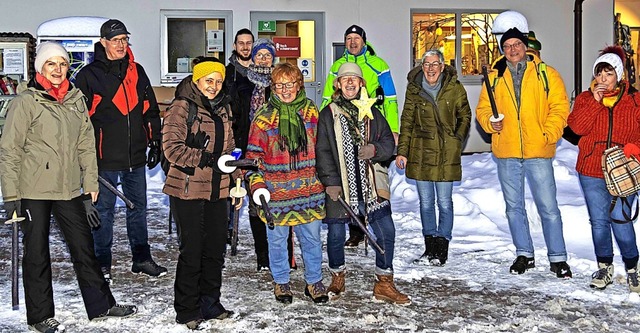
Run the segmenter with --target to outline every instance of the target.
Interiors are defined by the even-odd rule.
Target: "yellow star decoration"
[[[351,103],[357,107],[359,111],[358,116],[358,120],[361,121],[366,117],[372,120],[373,116],[371,108],[376,101],[376,98],[369,98],[365,89],[361,88],[360,98],[358,99],[351,100]]]

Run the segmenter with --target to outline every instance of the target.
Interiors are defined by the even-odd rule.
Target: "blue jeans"
[[[518,159],[514,158],[497,158],[498,174],[506,206],[506,213],[513,242],[516,248],[516,255],[534,258],[534,249],[530,233],[525,204],[525,191],[524,187],[526,178],[540,217],[550,263],[566,261],[567,257],[563,234],[562,221],[556,198],[556,186],[551,158]]]
[[[376,216],[375,219],[370,213],[369,220],[369,226],[376,238],[376,242],[385,252],[383,256],[375,250],[376,256],[376,274],[388,274],[393,272],[393,263],[395,240],[395,227],[390,213],[384,213]],[[329,267],[332,270],[340,270],[345,264],[345,258],[344,245],[346,236],[345,225],[341,223],[328,223],[327,248]]]
[[[591,177],[579,174],[579,179],[583,192],[589,214],[595,253],[598,262],[608,263],[612,263],[614,258],[612,239],[612,232],[620,250],[622,258],[628,268],[634,268],[638,260],[638,251],[635,232],[633,222],[621,224],[612,222],[611,215],[614,214],[614,218],[620,219],[620,216],[616,216],[614,212],[621,215],[621,211],[609,212],[610,205],[613,198],[606,188],[606,184],[604,179]],[[635,201],[635,196],[628,198]],[[617,205],[622,201],[617,200]]]
[[[428,236],[443,237],[450,241],[452,237],[453,219],[454,217],[452,196],[453,182],[444,182],[422,181],[416,180],[416,183],[420,201],[420,210],[423,236]],[[436,200],[437,193],[438,218],[436,223],[435,205]]]
[[[294,231],[300,243],[302,257],[304,262],[304,273],[306,284],[312,284],[322,280],[322,245],[320,233],[321,227],[321,221],[317,220],[309,223],[294,226]],[[268,228],[267,233],[270,268],[275,284],[285,284],[290,282],[290,268],[287,244],[287,240],[289,236],[289,226],[275,226],[273,230]]]
[[[148,242],[148,236],[146,215],[147,197],[147,188],[145,166],[129,171],[99,171],[99,175],[116,188],[119,178],[121,182],[123,193],[136,207],[132,210],[127,207],[126,214],[126,225],[133,262],[142,262],[151,260],[150,248]],[[101,226],[93,232],[95,254],[101,266],[110,268],[112,260],[113,226],[116,199],[116,195],[100,183],[98,200],[96,205],[101,221]]]

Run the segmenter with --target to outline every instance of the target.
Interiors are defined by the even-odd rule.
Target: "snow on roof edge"
[[[92,16],[71,16],[69,17],[65,17],[48,20],[40,24],[37,30],[37,37],[66,36],[88,36],[95,37],[100,36],[100,28],[102,24],[108,20],[109,18]]]

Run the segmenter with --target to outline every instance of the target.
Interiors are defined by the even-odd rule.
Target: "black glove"
[[[153,169],[160,161],[161,152],[160,145],[160,141],[156,140],[149,142],[149,151],[147,161],[147,165],[149,169]]]
[[[83,194],[82,196],[88,223],[89,226],[94,229],[99,227],[101,223],[98,211],[97,210],[94,206],[92,202],[92,199],[90,194]]]
[[[13,217],[14,211],[18,217],[22,215],[21,210],[21,200],[14,200],[12,201],[5,201],[4,204],[4,208],[6,212],[7,219],[12,219]]]
[[[334,201],[338,201],[339,196],[342,194],[342,187],[340,186],[333,185],[331,186],[327,186],[325,189],[326,194]]]
[[[375,155],[376,150],[374,145],[372,144],[367,144],[359,148],[358,154],[358,158],[364,160],[370,159],[374,157]]]
[[[210,139],[210,136],[208,135],[203,131],[199,131],[199,132],[195,134],[193,133],[188,133],[185,143],[188,147],[201,149],[206,148],[206,145]]]
[[[383,105],[384,101],[384,91],[381,86],[378,86],[376,89],[376,101],[374,104],[374,105],[379,106]],[[366,89],[365,90],[366,92]]]
[[[211,153],[203,150],[202,153],[200,161],[198,165],[198,167],[202,169],[206,167],[210,167],[214,169],[214,171],[219,172],[217,173],[222,173],[222,171],[218,169],[217,162],[220,157],[220,153]]]

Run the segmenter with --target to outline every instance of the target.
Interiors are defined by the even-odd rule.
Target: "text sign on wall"
[[[276,21],[258,21],[258,32],[276,32]]]
[[[276,57],[287,57],[296,58],[300,57],[300,37],[296,36],[288,36],[284,37],[282,36],[272,37],[272,39],[276,47]]]

